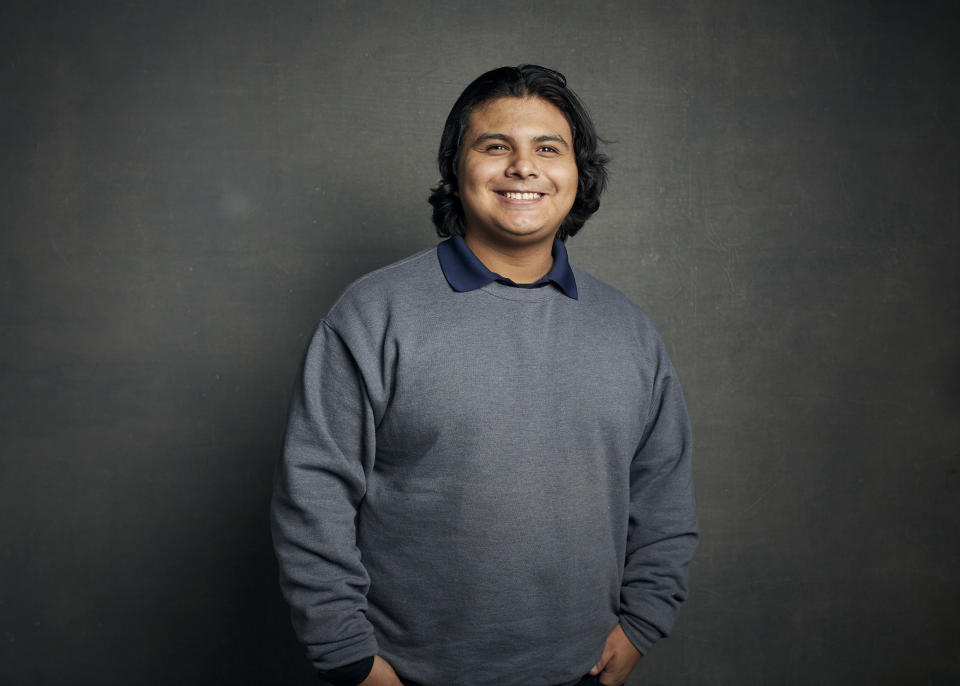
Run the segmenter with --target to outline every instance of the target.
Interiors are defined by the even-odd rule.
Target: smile
[[[501,192],[499,193],[509,199],[516,200],[536,200],[542,197],[543,193],[529,192]]]

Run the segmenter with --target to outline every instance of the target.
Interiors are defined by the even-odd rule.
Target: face
[[[458,170],[458,194],[465,212],[467,237],[502,244],[522,245],[552,239],[574,202],[577,193],[578,175],[570,127],[559,109],[542,98],[534,97],[522,98],[506,97],[487,102],[472,113],[462,142]]]

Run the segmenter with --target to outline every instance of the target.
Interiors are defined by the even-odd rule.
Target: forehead
[[[503,97],[488,101],[473,110],[469,119],[467,131],[467,138],[487,133],[500,133],[510,135],[560,135],[569,143],[572,139],[570,126],[560,109],[545,99],[535,96],[527,97]]]

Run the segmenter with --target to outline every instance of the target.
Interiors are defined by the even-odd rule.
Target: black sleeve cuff
[[[319,672],[319,676],[322,683],[331,686],[357,686],[366,679],[372,669],[374,661],[374,656],[371,656],[334,669]]]

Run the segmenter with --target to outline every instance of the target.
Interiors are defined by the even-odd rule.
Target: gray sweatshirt
[[[474,291],[454,292],[444,278],[434,248],[369,274],[349,286],[319,325],[310,344],[294,396],[272,504],[273,532],[284,594],[291,606],[295,628],[316,668],[326,670],[379,653],[404,677],[428,686],[487,685],[553,685],[577,680],[599,659],[607,633],[618,623],[642,653],[668,632],[685,597],[687,568],[698,540],[691,474],[691,435],[681,389],[658,333],[644,313],[619,291],[575,268],[579,297],[572,300],[553,286],[521,290],[496,282]]]

